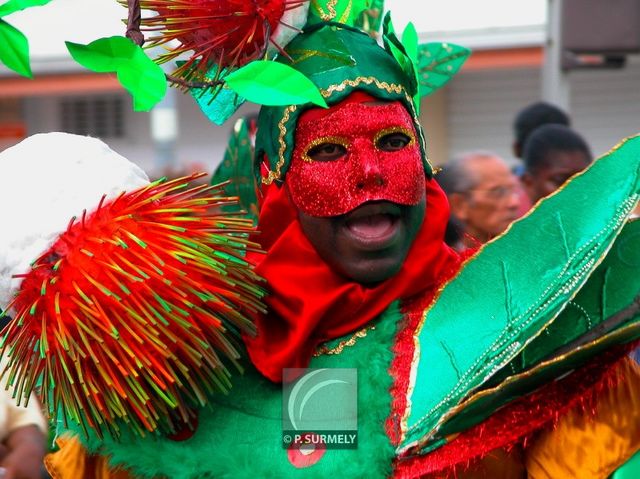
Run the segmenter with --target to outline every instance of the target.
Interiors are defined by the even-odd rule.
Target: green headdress
[[[357,89],[383,100],[402,102],[412,116],[419,136],[427,174],[431,175],[432,170],[426,158],[424,138],[413,99],[417,92],[417,83],[412,69],[405,71],[389,50],[381,48],[373,38],[358,29],[342,24],[321,22],[313,24],[291,42],[286,50],[289,58],[282,56],[279,61],[291,66],[311,80],[318,89],[328,105],[337,103]],[[256,143],[256,159],[261,160],[265,154],[269,161],[269,174],[263,181],[268,184],[282,179],[290,164],[294,141],[295,126],[300,115],[304,110],[316,105],[309,103],[303,105],[263,106],[260,113]],[[404,52],[402,45],[398,42],[398,50]]]
[[[221,124],[235,112],[238,106],[247,100],[262,104],[254,158],[244,158],[251,166],[241,169],[248,172],[253,165],[258,166],[266,156],[269,170],[265,179],[258,174],[258,168],[253,167],[259,180],[267,184],[282,180],[290,164],[295,128],[299,115],[306,109],[319,106],[324,107],[337,103],[358,89],[382,100],[402,102],[413,117],[423,156],[426,173],[431,177],[432,169],[427,159],[425,140],[418,118],[421,97],[432,93],[447,83],[460,68],[470,53],[468,49],[454,45],[441,43],[418,44],[418,36],[412,24],[408,25],[400,38],[396,35],[389,13],[382,22],[383,2],[375,0],[361,1],[314,0],[309,3],[306,27],[275,55],[252,61],[238,69],[226,69],[219,65],[212,66],[207,78],[216,78],[224,83],[224,87],[197,87],[190,90],[205,115],[214,123]],[[222,165],[214,174],[216,180],[224,178]]]

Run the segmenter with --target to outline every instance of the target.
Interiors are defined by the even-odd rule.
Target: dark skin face
[[[535,171],[525,172],[522,176],[522,182],[532,202],[534,203],[556,191],[561,186],[570,178],[574,175],[585,169],[591,162],[591,158],[584,152],[580,150],[572,151],[552,151],[548,153],[544,163]]]
[[[346,214],[332,217],[315,217],[299,212],[299,218],[303,231],[322,259],[336,272],[359,283],[372,285],[390,278],[398,273],[419,230],[425,215],[425,196],[414,206],[401,205],[386,201],[372,201],[364,203]],[[333,161],[347,153],[342,145],[327,143],[314,148],[309,154],[314,161]],[[405,147],[409,140],[405,135],[395,133],[380,139],[378,147],[385,151],[397,151]]]

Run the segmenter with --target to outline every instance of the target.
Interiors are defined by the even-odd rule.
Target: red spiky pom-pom
[[[35,261],[10,306],[16,313],[2,340],[10,359],[7,372],[20,400],[26,402],[32,390],[42,381],[40,398],[53,416],[61,411],[63,417],[95,431],[101,437],[105,432],[117,437],[124,422],[139,434],[157,430],[170,434],[189,422],[193,408],[206,404],[209,393],[228,390],[230,383],[226,363],[238,364],[237,338],[240,333],[254,330],[248,316],[262,309],[260,281],[243,258],[243,252],[256,246],[247,239],[251,232],[251,221],[219,213],[219,207],[231,199],[219,196],[220,186],[188,187],[189,181],[201,175],[164,182],[160,181],[102,204],[92,213],[73,221],[47,252]]]
[[[141,0],[141,8],[156,11],[156,16],[142,19],[142,25],[146,31],[160,31],[160,35],[151,38],[149,45],[154,47],[177,39],[180,44],[161,57],[159,61],[169,61],[186,52],[192,52],[190,58],[176,70],[175,75],[188,79],[196,75],[202,77],[214,66],[218,65],[218,71],[229,70],[243,65],[264,55],[270,38],[287,10],[299,7],[305,0]]]

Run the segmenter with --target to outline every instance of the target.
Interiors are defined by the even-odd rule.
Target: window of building
[[[80,97],[66,98],[61,101],[61,129],[66,132],[82,135],[87,135],[102,138],[119,138],[124,136],[125,132],[124,98],[119,96],[106,96],[102,97]]]
[[[22,100],[17,98],[0,98],[0,151],[16,143],[26,137],[27,133],[27,126],[24,118],[23,105]]]

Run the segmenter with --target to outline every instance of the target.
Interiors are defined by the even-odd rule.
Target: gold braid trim
[[[312,356],[317,357],[324,355],[336,355],[341,354],[344,348],[354,346],[359,339],[367,336],[369,330],[375,330],[375,326],[369,326],[371,327],[366,327],[354,333],[349,339],[345,340],[339,342],[337,346],[333,348],[329,348],[325,345],[323,345],[317,349],[317,350]]]
[[[289,119],[291,114],[297,109],[297,105],[291,105],[284,109],[283,118],[279,121],[278,126],[280,132],[279,137],[279,144],[278,161],[275,170],[268,171],[268,176],[262,179],[263,184],[269,185],[281,177],[281,170],[285,161],[284,154],[286,150],[285,136],[287,132],[286,123]]]
[[[340,23],[347,23],[350,17],[352,8],[353,0],[349,0],[349,2],[340,19],[339,20]]]
[[[326,5],[327,7],[328,13],[325,13],[317,0],[313,0],[313,7],[317,10],[320,17],[323,21],[330,21],[334,20],[337,14],[335,8],[337,4],[338,0],[329,0]]]

